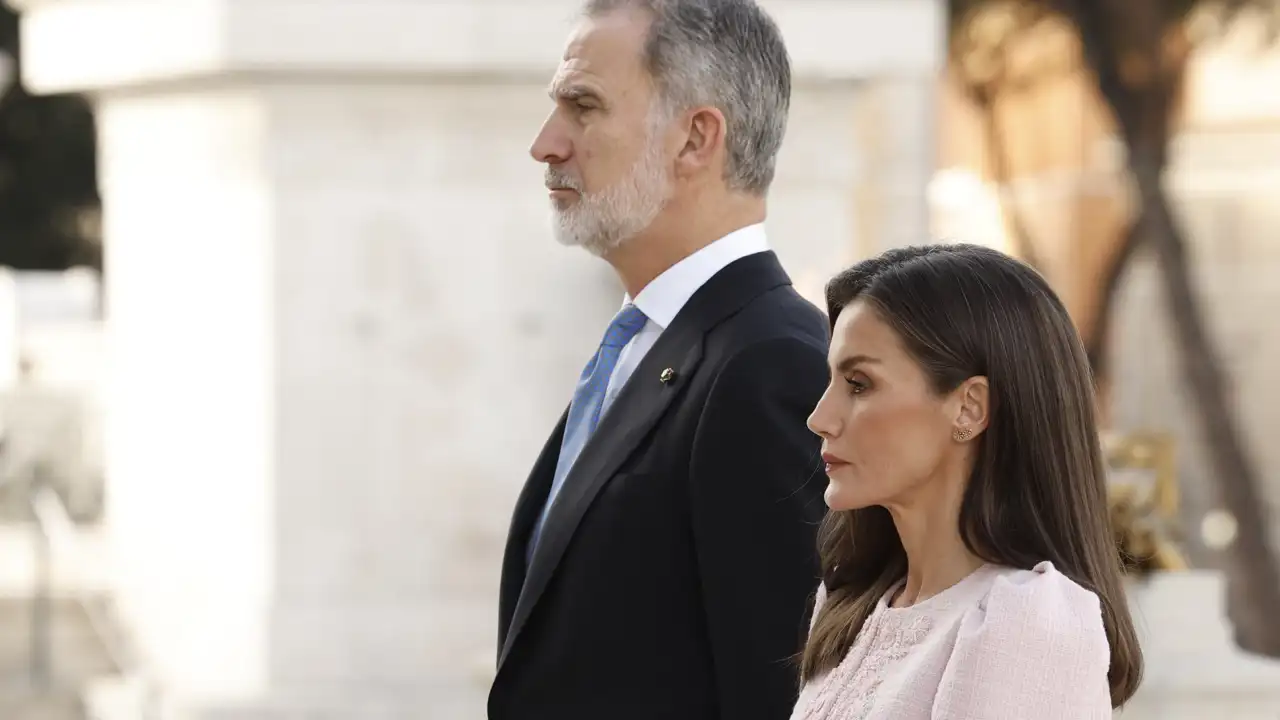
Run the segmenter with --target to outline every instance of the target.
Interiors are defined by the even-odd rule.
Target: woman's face
[[[943,397],[934,393],[921,366],[908,353],[897,333],[881,320],[875,308],[858,299],[841,311],[835,323],[829,355],[831,382],[808,420],[808,427],[822,438],[829,484],[825,493],[826,504],[835,512],[896,503],[925,488],[962,454],[956,431],[968,423],[964,400],[967,383]],[[970,430],[974,438],[982,428],[973,426]]]

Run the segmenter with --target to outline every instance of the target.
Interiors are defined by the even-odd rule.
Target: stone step
[[[0,693],[0,718],[7,720],[87,720],[87,715],[77,693],[69,691],[40,693],[34,692],[9,691]]]
[[[1276,720],[1280,711],[1280,661],[1245,654],[1234,645],[1224,607],[1225,581],[1220,573],[1202,570],[1156,573],[1144,582],[1131,584],[1128,594],[1146,664],[1142,686],[1126,708],[1114,715],[1119,720]]]
[[[51,686],[77,688],[92,678],[118,672],[108,649],[93,626],[86,610],[78,601],[65,597],[50,599],[47,648]],[[32,601],[28,598],[0,597],[0,686],[12,688],[17,684],[29,681],[32,661]],[[9,720],[10,715],[0,712],[0,719]]]

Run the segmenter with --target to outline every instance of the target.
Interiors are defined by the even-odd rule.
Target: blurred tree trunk
[[[1004,142],[1006,133],[1001,122],[998,104],[998,82],[985,86],[971,89],[970,94],[981,113],[987,154],[996,188],[1002,219],[1006,223],[1015,254],[1032,267],[1044,271],[1043,266],[1012,187],[1014,175]]]
[[[1047,14],[1043,9],[1030,5],[1018,6],[1006,22],[993,24],[976,20],[972,11],[982,8],[983,0],[950,0],[949,11],[953,23],[948,44],[951,73],[962,91],[978,112],[982,130],[987,170],[995,187],[1001,218],[1011,242],[1013,253],[1034,268],[1043,269],[1037,250],[1013,189],[1013,181],[1017,174],[1009,155],[1006,130],[1002,121],[1000,101],[1022,88],[1035,85],[1024,74],[1011,72],[1013,44],[1021,40],[1025,32],[1033,29]]]
[[[1237,644],[1246,651],[1280,657],[1280,619],[1274,615],[1280,607],[1280,568],[1269,540],[1266,506],[1259,491],[1260,479],[1249,459],[1234,416],[1229,407],[1225,374],[1210,340],[1204,316],[1194,289],[1182,229],[1174,216],[1163,183],[1174,108],[1186,60],[1177,58],[1160,5],[1165,0],[1054,0],[1080,32],[1085,61],[1096,76],[1100,96],[1110,108],[1128,152],[1127,162],[1140,204],[1130,247],[1116,254],[1127,263],[1140,243],[1154,250],[1175,331],[1181,363],[1209,452],[1221,500],[1237,522],[1237,539],[1225,552],[1232,602],[1229,606]],[[1123,265],[1112,272],[1123,273]]]
[[[1141,245],[1142,232],[1136,216],[1121,231],[1121,235],[1111,256],[1107,259],[1097,291],[1094,320],[1084,341],[1088,358],[1093,371],[1096,384],[1100,387],[1108,383],[1110,379],[1109,355],[1111,350],[1110,335],[1116,302],[1124,275]]]

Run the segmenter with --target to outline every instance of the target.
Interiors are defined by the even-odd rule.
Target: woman
[[[829,483],[825,497],[830,510],[820,533],[822,579],[800,672],[804,683],[792,720],[1082,720],[1106,717],[1133,694],[1140,681],[1143,661],[1125,599],[1118,556],[1108,526],[1104,469],[1094,412],[1093,389],[1081,342],[1063,305],[1041,277],[1023,264],[990,249],[963,244],[896,249],[844,271],[827,285],[827,303],[832,324],[831,381],[808,423],[821,438]]]

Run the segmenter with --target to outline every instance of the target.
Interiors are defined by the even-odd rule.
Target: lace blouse
[[[901,583],[881,598],[844,659],[836,668],[803,686],[791,720],[1101,720],[1113,717],[1107,675],[1110,654],[1097,596],[1065,577],[1046,561],[1029,571],[985,565],[949,589],[907,608],[893,608],[888,605]],[[818,608],[825,599],[825,588],[819,587]]]

